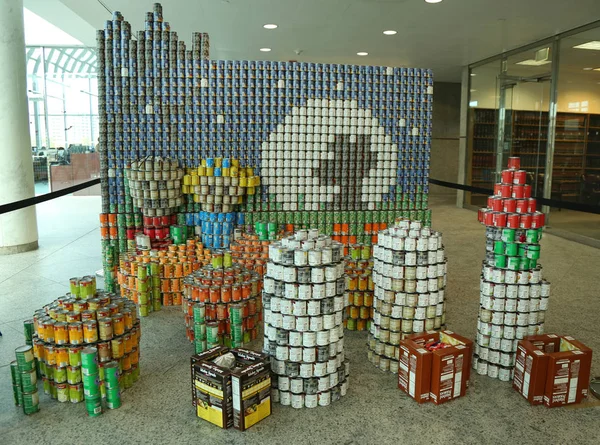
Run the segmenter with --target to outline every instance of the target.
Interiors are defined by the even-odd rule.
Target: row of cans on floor
[[[14,401],[15,405],[22,406],[24,414],[30,415],[39,411],[39,396],[37,386],[37,382],[36,363],[32,345],[24,345],[15,349],[15,356],[16,360],[10,363],[11,376]]]

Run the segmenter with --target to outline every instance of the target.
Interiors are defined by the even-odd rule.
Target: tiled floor
[[[466,397],[442,406],[418,405],[397,389],[394,375],[381,373],[366,361],[365,334],[348,332],[346,336],[346,355],[351,361],[350,388],[346,397],[327,408],[300,411],[276,405],[272,416],[243,434],[233,430],[223,431],[195,417],[191,406],[189,364],[192,347],[185,338],[181,312],[177,307],[161,311],[143,320],[141,379],[133,388],[123,393],[123,407],[94,419],[87,418],[82,405],[60,404],[41,394],[41,413],[28,417],[13,406],[8,365],[15,347],[22,343],[21,324],[33,311],[66,291],[69,276],[92,273],[100,267],[99,233],[96,221],[100,206],[98,199],[91,197],[68,197],[42,205],[38,210],[41,248],[37,251],[10,257],[0,257],[0,329],[4,335],[0,339],[0,443],[81,443],[86,437],[96,442],[163,443],[294,444],[362,444],[407,442],[417,444],[564,443],[597,444],[600,439],[597,429],[600,407],[549,409],[529,406],[508,384],[473,374]],[[548,235],[542,240],[542,260],[544,275],[553,285],[546,327],[548,332],[573,335],[597,351],[600,347],[597,317],[600,312],[600,250]],[[455,209],[449,201],[433,198],[431,205],[434,211],[434,228],[442,231],[449,261],[448,328],[472,338],[476,328],[480,266],[484,251],[484,232],[472,211]],[[600,359],[595,355],[592,375],[600,374]]]

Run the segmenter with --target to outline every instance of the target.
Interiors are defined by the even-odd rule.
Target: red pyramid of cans
[[[473,365],[478,374],[509,381],[513,378],[518,341],[528,336],[542,334],[550,291],[550,283],[542,279],[542,269],[538,262],[540,251],[539,243],[546,216],[536,208],[536,199],[531,197],[531,186],[526,184],[527,172],[520,169],[520,158],[510,156],[507,169],[501,172],[501,182],[494,185],[494,194],[488,198],[488,206],[479,210],[478,220],[486,226],[486,258],[483,264],[480,289],[480,307],[478,321],[478,328]]]
[[[481,208],[478,213],[478,220],[487,226],[527,229],[544,227],[545,221],[545,215],[537,209],[537,200],[531,197],[531,185],[526,184],[527,172],[520,169],[520,158],[511,156],[508,160],[508,169],[501,171],[501,182],[494,185],[494,193],[487,199],[487,208]]]

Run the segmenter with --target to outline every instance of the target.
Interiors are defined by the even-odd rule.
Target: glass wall
[[[98,138],[98,123],[96,57],[95,49],[86,47],[27,47],[26,52],[31,144],[37,195],[57,190],[88,181],[99,176],[99,162],[98,155],[95,151]],[[98,188],[80,192],[86,194],[97,193]]]
[[[500,55],[485,62],[470,67],[468,126],[467,184],[491,189],[510,156],[520,156],[522,168],[528,171],[528,180],[534,196],[597,206],[600,205],[600,22],[595,26],[586,26],[583,31],[567,33],[524,48]],[[549,214],[547,229],[563,235],[574,234],[600,240],[600,215],[555,208],[544,208]],[[464,205],[484,206],[486,194],[466,193]]]

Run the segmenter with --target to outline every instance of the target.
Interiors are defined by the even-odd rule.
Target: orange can
[[[123,314],[119,313],[117,313],[112,316],[112,320],[113,334],[115,336],[119,336],[124,334],[125,330],[125,322]]]
[[[69,339],[69,343],[73,345],[78,345],[83,344],[84,339],[83,330],[83,324],[78,321],[69,324],[68,327]]]
[[[60,346],[62,347],[55,347],[55,362],[57,367],[65,367],[69,365],[69,360],[68,347]]]
[[[228,315],[228,305],[224,304],[217,304],[216,307],[216,316],[217,320],[223,320],[227,319]]]
[[[110,213],[106,216],[108,216],[107,221],[108,219],[108,225],[112,227],[116,227],[117,225],[117,214],[115,213]]]
[[[347,276],[347,290],[354,291],[357,289],[358,285],[358,278],[356,275],[352,274]]]
[[[225,303],[231,302],[232,298],[232,286],[228,285],[223,285],[221,288],[221,301]]]
[[[242,291],[242,298],[245,299],[249,298],[252,292],[252,287],[249,282],[248,284],[247,282],[241,285]]]
[[[98,341],[98,327],[97,329],[98,324],[96,320],[91,319],[83,322],[83,334],[85,343],[94,343]]]
[[[198,301],[201,302],[208,302],[209,300],[209,287],[205,285],[201,285],[197,287],[199,296]]]
[[[216,286],[213,286],[209,288],[209,298],[211,303],[216,303],[220,302],[221,293],[220,288]]]
[[[174,265],[174,277],[179,278],[183,276],[183,264],[180,262],[179,262]]]
[[[173,292],[180,292],[181,290],[181,285],[180,287],[181,279],[179,278],[174,278],[170,280],[171,290]]]
[[[33,347],[34,357],[42,361],[44,360],[44,342],[40,339],[35,339],[34,337],[33,342]]]
[[[125,354],[130,354],[134,346],[134,344],[132,340],[132,337],[130,333],[127,333],[123,335],[124,349]]]
[[[69,341],[68,326],[66,322],[58,322],[54,324],[54,343],[61,345],[68,344]]]
[[[241,301],[242,299],[242,290],[241,286],[237,285],[233,285],[231,288],[232,300],[235,301]]]
[[[55,365],[56,363],[55,347],[53,345],[49,344],[45,344],[44,347],[44,357],[47,365]]]
[[[366,291],[368,288],[368,277],[364,275],[360,275],[359,277],[358,275],[358,290],[362,291]]]

